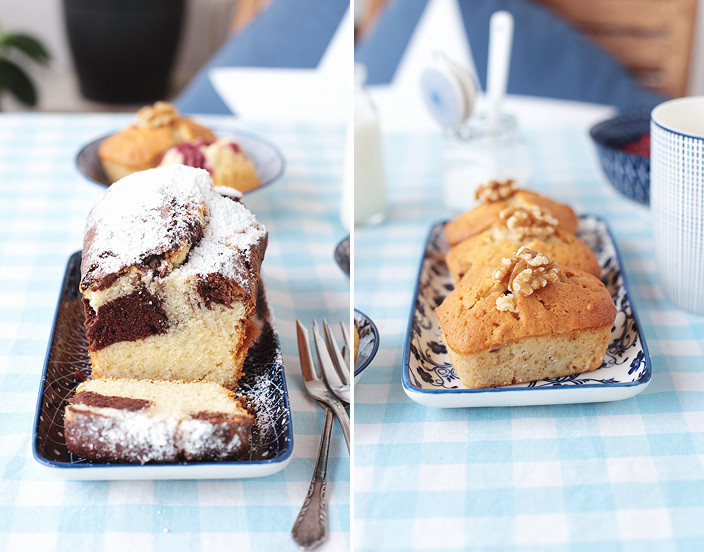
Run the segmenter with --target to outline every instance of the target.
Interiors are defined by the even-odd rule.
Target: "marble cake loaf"
[[[216,192],[206,170],[174,165],[134,173],[112,185],[89,213],[85,233],[80,282],[93,377],[121,377],[212,381],[234,390],[248,350],[259,331],[251,316],[255,311],[260,269],[267,243],[267,231],[243,205]]]
[[[69,450],[81,457],[104,461],[121,461],[137,463],[218,460],[234,459],[243,455],[249,448],[253,416],[234,393],[213,382],[192,382],[122,378],[91,379],[78,386],[65,411],[64,432]]]

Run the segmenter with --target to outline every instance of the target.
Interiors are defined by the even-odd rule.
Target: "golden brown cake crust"
[[[496,283],[491,277],[496,267],[487,267],[472,279],[465,279],[435,310],[448,346],[458,354],[471,354],[501,346],[528,337],[568,334],[612,325],[616,315],[616,308],[609,293],[601,282],[591,274],[563,267],[560,279],[526,296],[519,294],[514,295],[517,313],[497,310],[497,299],[505,294],[507,289],[506,282]]]
[[[223,382],[222,385],[227,388],[233,390],[235,389],[240,378],[243,374],[243,366],[249,349],[254,343],[260,335],[260,330],[256,323],[251,319],[247,319],[243,323],[241,331],[241,335],[240,346],[232,351],[234,361],[235,365],[240,367],[237,373],[235,373],[230,381]]]
[[[598,278],[601,274],[601,267],[594,254],[587,244],[570,233],[556,229],[554,234],[543,239],[535,238],[524,240],[515,240],[510,237],[509,233],[495,227],[484,231],[463,241],[450,249],[446,257],[446,263],[456,286],[464,276],[468,276],[472,271],[481,270],[484,266],[498,264],[502,258],[511,256],[522,245],[543,252],[560,265],[564,265],[587,272]]]
[[[540,194],[526,190],[518,190],[507,199],[491,202],[485,202],[474,208],[461,214],[445,225],[445,233],[448,244],[452,247],[469,238],[485,230],[499,222],[499,214],[508,207],[536,205],[557,219],[559,228],[565,232],[576,233],[578,225],[578,219],[572,208],[567,205],[556,202]]]

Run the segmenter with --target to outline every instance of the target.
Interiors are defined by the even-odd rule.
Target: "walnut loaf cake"
[[[616,308],[608,292],[600,280],[586,272],[559,266],[543,254],[523,247],[512,256],[479,273],[468,274],[436,310],[450,359],[460,380],[469,388],[484,388],[565,376],[596,369],[601,365],[609,342],[611,329],[616,316]]]
[[[236,386],[247,351],[259,332],[252,318],[255,310],[260,268],[267,243],[267,231],[243,205],[217,193],[206,170],[174,165],[134,173],[112,185],[89,213],[85,233],[80,282],[93,377],[123,377],[213,381],[232,389]]]
[[[474,197],[481,202],[478,206],[459,215],[445,225],[445,233],[448,243],[451,247],[495,225],[499,220],[499,214],[509,207],[526,207],[537,206],[557,220],[559,228],[564,231],[575,234],[578,226],[578,219],[574,211],[567,205],[556,202],[540,194],[531,191],[519,189],[515,181],[510,179],[503,181],[490,181],[478,187]]]
[[[71,452],[81,457],[107,461],[145,462],[164,462],[233,459],[248,451],[253,418],[234,393],[213,382],[192,382],[120,378],[91,379],[79,385],[65,412],[64,428],[67,445]]]
[[[508,207],[499,213],[499,222],[488,229],[461,242],[450,249],[446,257],[446,263],[456,286],[464,275],[475,270],[480,270],[483,266],[497,264],[505,257],[509,257],[522,246],[542,252],[559,264],[586,271],[599,278],[601,274],[601,267],[593,252],[586,243],[570,233],[562,230],[558,226],[558,220],[535,205],[528,207]]]

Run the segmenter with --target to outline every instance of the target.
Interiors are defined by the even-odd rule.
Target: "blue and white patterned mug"
[[[651,114],[651,205],[655,254],[660,284],[666,297],[679,308],[704,315],[704,97],[686,97],[667,101],[654,108]]]

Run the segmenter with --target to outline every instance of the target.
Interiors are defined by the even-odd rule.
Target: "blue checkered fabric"
[[[704,343],[704,317],[684,313],[665,300],[656,278],[649,210],[618,195],[601,175],[593,146],[584,130],[568,128],[526,132],[533,162],[531,188],[573,206],[578,213],[595,213],[606,219],[613,233],[652,360],[653,378],[648,388],[632,399],[609,403],[501,408],[444,409],[419,406],[406,397],[401,385],[401,368],[408,321],[419,265],[430,225],[453,215],[442,206],[441,140],[427,135],[390,135],[385,142],[390,211],[386,223],[355,231],[354,304],[377,324],[381,335],[379,351],[355,388],[354,541],[357,551],[404,550],[615,550],[700,550],[704,548]]]
[[[128,124],[133,118],[120,115],[0,115],[0,551],[153,550],[191,551],[196,550],[297,550],[289,533],[305,496],[314,467],[323,420],[321,409],[304,393],[295,337],[295,319],[311,324],[312,318],[349,321],[349,281],[334,262],[334,247],[346,234],[338,219],[345,133],[343,127],[260,125],[247,127],[280,147],[287,160],[287,172],[279,182],[245,197],[245,202],[268,228],[271,237],[262,272],[280,336],[293,417],[294,455],[287,469],[267,478],[243,480],[77,482],[61,480],[47,473],[32,458],[31,446],[34,414],[43,363],[67,257],[81,247],[86,214],[105,189],[85,180],[75,169],[74,157],[82,145]],[[329,465],[329,539],[323,550],[349,549],[350,465],[343,437],[335,425]],[[233,119],[203,118],[212,127],[235,124]]]

